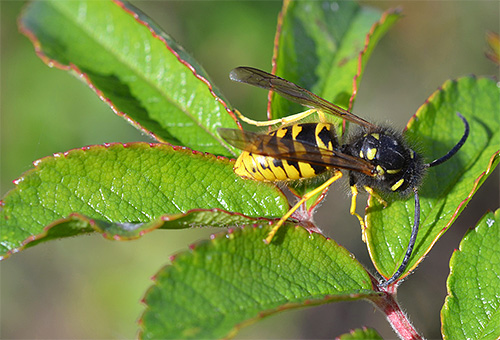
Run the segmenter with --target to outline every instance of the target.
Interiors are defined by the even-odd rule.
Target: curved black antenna
[[[463,122],[465,126],[465,130],[463,135],[459,142],[444,156],[433,161],[432,162],[425,165],[427,167],[432,167],[440,164],[446,161],[456,154],[466,141],[468,137],[469,133],[469,126],[468,122],[464,116],[462,116],[458,111],[457,114],[459,117]]]
[[[416,240],[419,228],[420,216],[420,205],[418,193],[417,188],[413,188],[415,196],[415,205],[414,222],[407,250],[401,264],[397,270],[390,279],[386,281],[379,284],[379,287],[383,287],[387,286],[392,283],[400,277],[404,272],[407,266],[415,245]]]
[[[414,248],[418,232],[420,219],[420,205],[418,193],[417,188],[413,188],[415,195],[415,213],[414,222],[407,250],[400,266],[390,279],[386,281],[379,284],[379,287],[383,287],[387,286],[391,284],[399,278],[405,271]],[[460,148],[464,145],[469,135],[469,130],[470,130],[468,122],[464,116],[457,112],[457,116],[461,119],[464,124],[465,128],[464,134],[460,140],[446,155],[431,162],[424,165],[427,167],[431,167],[436,166],[448,160],[458,152]]]

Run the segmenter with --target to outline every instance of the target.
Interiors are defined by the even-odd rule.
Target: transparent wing
[[[263,134],[235,129],[219,128],[218,131],[221,137],[236,148],[256,154],[290,161],[303,162],[316,165],[356,171],[371,175],[375,172],[375,167],[365,160],[345,154],[337,150],[331,150],[296,141],[292,139]]]
[[[275,92],[287,99],[307,107],[317,109],[330,114],[335,115],[349,121],[365,127],[374,128],[374,125],[344,109],[336,105],[289,81],[258,69],[250,67],[240,67],[233,69],[230,73],[230,80],[248,84],[270,90]]]

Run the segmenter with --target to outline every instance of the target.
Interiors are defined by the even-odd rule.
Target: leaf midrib
[[[165,92],[161,90],[155,82],[151,82],[150,78],[145,77],[145,74],[138,69],[131,66],[132,64],[126,63],[127,59],[122,58],[120,53],[113,53],[114,51],[108,48],[108,45],[102,43],[106,41],[98,39],[99,35],[93,35],[91,30],[88,30],[88,26],[84,25],[88,21],[75,20],[77,24],[73,25],[78,29],[84,33],[103,49],[117,60],[139,78],[141,79],[159,93],[159,95],[183,113],[200,128],[216,140],[220,141],[209,129],[202,125],[200,121],[194,118],[188,109],[184,109]],[[71,11],[67,11],[57,6],[52,2],[54,8],[71,22],[76,19]],[[145,27],[146,27],[146,23],[139,20],[139,18],[135,21]],[[189,68],[181,62],[181,63],[187,70],[189,72]],[[166,41],[160,40],[160,41],[167,46]],[[177,55],[173,55],[178,59],[181,57]]]

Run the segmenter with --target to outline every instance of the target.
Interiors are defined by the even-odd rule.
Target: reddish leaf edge
[[[209,80],[207,76],[200,73],[186,60],[181,57],[168,43],[162,35],[165,34],[159,27],[154,27],[144,20],[140,19],[141,13],[135,12],[136,8],[129,3],[118,0],[111,0],[128,13],[133,16],[136,21],[147,28],[151,33],[153,37],[162,41],[165,46],[179,61],[182,64],[191,71],[196,78],[206,85],[212,95],[226,110],[241,130],[242,129],[241,124],[228,103],[215,93],[213,84]],[[235,153],[224,143],[222,143],[231,153],[234,157]],[[216,139],[220,139],[220,137],[215,137]]]
[[[421,258],[411,269],[412,270],[417,266],[430,251],[438,240],[451,226],[465,208],[470,201],[474,195],[484,182],[495,169],[500,161],[500,150],[494,153],[491,157],[488,164],[486,170],[481,173],[476,179],[469,193],[465,199],[461,201],[455,210],[452,216],[445,226],[435,238]]]
[[[276,31],[273,43],[273,51],[271,63],[271,73],[276,74],[277,67],[278,49],[279,41],[281,36],[283,23],[284,18],[288,10],[289,5],[291,0],[283,0],[282,8],[279,14],[278,14]],[[267,96],[268,100],[267,107],[267,114],[268,120],[273,120],[271,106],[273,96],[273,91],[269,91]]]
[[[457,257],[462,256],[468,256],[464,253],[464,240],[468,239],[471,237],[482,237],[477,234],[482,222],[486,222],[488,228],[492,226],[492,223],[491,226],[485,218],[489,215],[493,215],[493,219],[500,217],[500,208],[493,211],[488,210],[470,227],[460,241],[458,249],[455,248],[449,261],[449,273],[446,282],[446,294],[443,306],[440,312],[441,328],[441,334],[443,335],[443,339],[448,339],[444,336],[445,332],[444,327],[446,316],[446,310],[450,310],[450,300],[457,298],[453,289],[452,286],[453,277],[456,276],[456,281],[464,279],[471,283],[471,278],[463,278],[458,279],[456,271],[455,271],[457,263]],[[468,246],[465,251],[471,251]],[[491,220],[493,224],[497,221]],[[478,250],[479,254],[482,251]],[[478,280],[476,277],[474,281]],[[477,271],[476,273],[473,275],[477,275]],[[484,327],[483,329],[483,335],[484,333]],[[483,336],[482,338],[487,338]]]
[[[495,169],[500,161],[500,151],[496,151],[491,157],[486,170],[479,175],[474,182],[470,191],[466,198],[459,203],[453,214],[446,224],[436,236],[422,255],[413,266],[407,268],[405,273],[398,278],[399,279],[392,284],[397,286],[400,283],[414,271],[432,249],[436,243],[440,238],[451,226],[465,208],[479,188],[480,188],[483,183]],[[378,266],[374,263],[375,268],[379,274],[387,279],[388,278],[381,274]],[[369,202],[375,202],[370,196]],[[370,257],[372,251],[369,249]],[[369,210],[369,207],[365,208]]]
[[[86,224],[78,229],[65,230],[66,235],[55,237],[58,239],[96,232],[101,234],[105,239],[117,241],[129,241],[138,239],[147,234],[163,227],[166,222],[171,222],[193,214],[204,212],[219,213],[225,214],[229,216],[238,216],[247,220],[248,224],[266,224],[271,225],[275,219],[250,217],[238,212],[232,212],[217,208],[207,209],[199,209],[190,209],[184,213],[170,214],[165,214],[149,222],[139,223],[122,223],[105,221],[89,217],[80,213],[71,213],[67,217],[58,219],[44,227],[42,232],[30,236],[21,242],[20,246],[13,248],[0,257],[0,261],[8,258],[14,254],[43,242],[50,241],[50,233],[53,231],[57,232],[57,227],[65,223],[75,223],[82,222]],[[123,236],[116,233],[112,233],[110,228],[117,227],[124,232]],[[213,225],[204,225],[207,227],[224,227]],[[234,228],[228,228],[230,234]],[[129,231],[130,235],[124,235]],[[187,229],[192,226],[186,226]]]
[[[441,85],[430,95],[426,98],[424,102],[410,118],[408,122],[403,131],[403,133],[410,128],[414,124],[418,121],[422,111],[429,105],[434,98],[438,97],[440,93],[444,91],[451,85],[459,82],[464,79],[472,79],[478,81],[482,79],[489,79],[495,81],[497,79],[493,76],[477,76],[473,74],[469,75],[447,80]]]
[[[78,148],[74,148],[64,152],[55,153],[52,155],[43,157],[32,162],[34,167],[26,171],[18,178],[12,181],[16,185],[31,173],[36,171],[42,163],[49,159],[66,157],[74,152],[83,151],[88,151],[98,149],[106,149],[121,146],[124,148],[143,148],[147,146],[151,148],[162,148],[175,151],[182,152],[198,156],[216,159],[219,161],[225,162],[229,165],[234,162],[234,159],[223,156],[211,154],[211,153],[194,150],[184,146],[178,146],[167,143],[141,142],[128,142],[124,143],[117,142],[107,143],[90,145]],[[6,197],[11,191],[16,190],[15,187],[5,194]],[[4,204],[1,204],[2,200],[0,200],[0,207]]]
[[[370,327],[363,326],[360,328],[354,329],[350,329],[349,332],[343,334],[335,338],[335,340],[341,340],[347,338],[348,340],[351,336],[354,339],[356,339],[358,332],[366,333],[370,331],[372,331],[376,333],[379,337],[381,340],[382,338],[375,329]],[[377,339],[379,338],[374,338]]]
[[[397,7],[385,11],[381,14],[381,18],[373,24],[370,30],[366,35],[364,48],[358,53],[358,61],[357,72],[353,79],[353,91],[349,101],[349,110],[352,110],[355,98],[357,94],[358,82],[364,68],[363,58],[367,51],[372,37],[379,26],[383,25],[389,16],[394,15],[400,16],[403,8]],[[288,9],[291,0],[284,0],[282,8],[278,16],[276,32],[273,44],[272,69],[271,73],[275,74],[277,69],[278,47],[282,29],[283,21]],[[326,188],[315,200],[307,211],[307,214],[303,215],[294,214],[293,217],[298,219],[302,223],[306,224],[308,230],[310,230],[321,233],[320,229],[312,222],[312,218],[316,209],[322,201],[325,198],[329,188]],[[268,119],[272,119],[271,106],[273,96],[273,91],[269,91],[268,94],[267,115]],[[293,187],[288,188],[296,197],[300,198],[301,196],[295,191]],[[346,131],[346,122],[344,119],[342,127],[343,131]]]
[[[63,64],[54,59],[49,58],[43,51],[41,44],[33,32],[23,25],[22,18],[29,4],[27,3],[18,19],[18,23],[19,31],[26,36],[30,40],[34,47],[36,55],[49,67],[55,67],[62,70],[71,72],[84,81],[88,85],[90,89],[94,91],[100,99],[110,107],[115,114],[123,118],[137,129],[148,135],[157,141],[166,143],[161,137],[143,127],[140,123],[136,121],[124,112],[119,110],[110,99],[105,96],[103,92],[96,87],[85,72],[81,71],[79,67],[72,63],[68,65]],[[168,51],[174,55],[178,60],[182,64],[192,72],[195,77],[205,84],[215,100],[222,104],[228,113],[240,128],[242,127],[234,113],[228,104],[214,92],[213,86],[207,78],[199,74],[192,65],[185,60],[181,58],[179,54],[171,48],[165,39],[161,36],[163,32],[159,31],[144,20],[140,19],[140,15],[134,11],[132,5],[123,2],[119,0],[111,0],[118,6],[123,9],[126,13],[130,15],[140,24],[148,28],[154,38],[159,40],[164,44]],[[235,157],[234,151],[225,144],[226,143],[220,143]]]
[[[190,209],[183,213],[165,214],[150,222],[140,223],[145,228],[138,235],[134,235],[127,237],[119,236],[115,234],[106,233],[106,229],[103,225],[112,226],[122,226],[126,224],[122,223],[110,222],[88,217],[77,212],[70,213],[67,217],[56,220],[44,227],[41,233],[27,237],[24,241],[21,241],[20,246],[11,247],[5,254],[0,256],[0,261],[11,256],[11,255],[43,241],[49,234],[52,229],[63,223],[80,221],[88,224],[89,229],[84,231],[84,227],[77,232],[73,233],[70,230],[68,236],[73,236],[94,231],[102,233],[105,238],[115,240],[130,240],[139,238],[145,234],[162,227],[165,222],[174,221],[187,216],[192,213],[207,212],[218,212],[226,214],[229,216],[239,216],[249,221],[249,223],[259,223],[264,222],[270,224],[277,219],[258,217],[250,217],[238,212],[232,212],[217,208],[202,209]],[[66,157],[74,152],[103,149],[103,150],[118,146],[125,148],[129,147],[138,148],[162,148],[214,160],[225,163],[232,167],[233,160],[223,156],[219,156],[190,149],[186,147],[178,146],[174,146],[166,143],[129,142],[131,143],[106,143],[102,145],[92,145],[74,149],[44,157],[33,162],[34,167],[26,171],[18,178],[13,181],[15,187],[7,192],[4,197],[17,190],[17,185],[27,176],[39,170],[44,162],[56,158]],[[4,209],[5,204],[4,200],[0,200],[0,209]],[[136,230],[137,228],[131,228],[134,223],[127,223],[129,230]],[[276,190],[283,194],[277,186]]]
[[[436,237],[424,253],[412,267],[408,266],[405,272],[398,280],[394,282],[394,285],[399,285],[410,274],[417,268],[439,239],[449,228],[467,205],[484,181],[496,167],[498,163],[500,150],[492,155],[485,171],[477,177],[470,192],[464,200],[458,205],[449,221],[448,221],[446,225]],[[419,118],[421,113],[426,106],[430,104],[431,100],[436,97],[451,84],[458,82],[462,79],[491,79],[495,80],[495,78],[491,76],[480,76],[470,75],[454,79],[450,79],[446,81],[433,92],[424,102],[410,118],[407,124],[403,130],[403,135]],[[378,202],[375,198],[368,194],[368,200],[365,209],[365,224],[366,222],[366,216],[369,212],[371,208],[372,210]],[[367,243],[368,252],[376,270],[381,276],[387,279],[389,278],[380,272],[380,268],[374,263],[372,254],[373,250],[369,247],[369,243]]]
[[[111,143],[107,143],[84,146],[84,147],[70,149],[64,152],[55,153],[52,155],[43,157],[32,162],[34,167],[26,171],[19,177],[12,182],[16,185],[23,180],[23,178],[36,171],[45,160],[56,158],[66,157],[74,152],[82,151],[86,151],[98,149],[106,149],[114,147],[121,146],[124,148],[143,148],[147,147],[154,148],[161,148],[174,151],[214,160],[224,163],[228,166],[232,167],[236,159],[219,155],[215,155],[211,153],[198,151],[184,146],[178,146],[167,143],[143,142],[128,142],[124,143],[116,142]],[[262,184],[274,186],[279,193],[283,195],[284,194],[280,187],[271,183],[260,183]],[[7,196],[12,191],[17,189],[15,187],[9,191],[3,196]],[[0,208],[4,205],[2,200],[0,198]]]
[[[358,55],[358,61],[357,72],[353,78],[352,91],[351,98],[350,96],[348,110],[352,110],[354,103],[354,101],[357,95],[358,84],[364,68],[363,58],[367,52],[371,39],[379,26],[383,25],[390,16],[395,15],[401,17],[402,9],[403,8],[398,7],[392,8],[385,11],[381,14],[381,18],[373,24],[370,30],[365,37],[365,43],[363,48]],[[278,56],[278,50],[279,40],[281,35],[284,16],[285,16],[289,6],[290,0],[284,0],[282,8],[278,16],[276,32],[274,39],[273,45],[272,68],[271,74],[276,74],[277,65],[276,63]],[[271,104],[273,96],[273,91],[268,91],[268,98],[267,113],[268,119],[272,119],[271,108]],[[344,119],[343,124],[343,132],[346,128],[346,123]]]
[[[377,296],[382,293],[373,292],[369,293],[364,293],[340,295],[327,295],[321,299],[307,300],[302,303],[288,303],[281,306],[275,309],[268,310],[260,312],[255,318],[248,319],[243,322],[238,324],[229,332],[225,338],[233,338],[241,329],[250,325],[264,318],[283,311],[307,307],[312,307],[328,303],[348,301],[355,301],[363,299],[372,300],[374,296]]]
[[[378,27],[382,26],[390,16],[394,15],[398,16],[397,20],[401,17],[402,9],[403,8],[397,7],[386,10],[382,13],[381,18],[377,22],[373,24],[369,32],[366,36],[365,40],[365,44],[363,50],[359,52],[358,57],[358,63],[357,72],[353,79],[353,85],[352,94],[349,100],[349,105],[348,110],[351,111],[354,105],[354,101],[357,95],[358,87],[359,86],[358,81],[359,81],[365,66],[363,63],[363,58],[367,52],[370,44],[371,39],[375,33]],[[343,124],[343,128],[345,132],[345,119]]]
[[[377,285],[378,281],[372,276],[370,272],[365,270],[370,278],[373,290],[366,290],[358,293],[326,295],[321,298],[313,299],[308,299],[302,302],[294,302],[286,303],[276,308],[262,311],[256,316],[248,319],[234,326],[223,338],[228,339],[233,338],[241,329],[254,323],[264,318],[283,311],[300,308],[320,305],[328,303],[344,301],[354,301],[364,299],[374,303],[383,300],[387,293],[379,291]],[[203,246],[219,238],[228,238],[233,234],[245,228],[261,228],[259,224],[245,225],[241,228],[231,228],[225,232],[216,233],[211,235],[209,240],[206,239],[193,243],[188,247],[191,252],[195,251],[199,246]],[[339,247],[343,248],[346,252],[350,252],[331,238],[327,237],[320,233],[313,232],[297,224],[286,223],[282,228],[292,228],[296,230],[302,229],[310,234],[314,234],[328,241],[333,242]],[[156,284],[156,276],[151,277],[153,284],[146,292],[140,302],[146,307],[142,314],[143,316],[149,309],[145,299],[149,292]],[[183,255],[187,251],[181,251],[169,257],[171,263],[166,265],[162,270],[173,265],[179,255]],[[138,321],[140,328],[143,325],[141,316]],[[138,337],[141,338],[142,328]]]

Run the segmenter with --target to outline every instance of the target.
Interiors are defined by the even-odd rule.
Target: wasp
[[[269,244],[279,228],[308,200],[327,189],[331,184],[342,177],[341,169],[347,171],[352,195],[350,213],[357,217],[364,231],[364,219],[356,213],[356,200],[360,187],[386,205],[379,193],[397,193],[404,199],[413,193],[415,201],[414,221],[408,246],[404,257],[399,267],[391,278],[379,285],[386,286],[398,279],[404,272],[411,256],[418,232],[420,220],[420,205],[418,190],[427,169],[445,162],[458,152],[467,139],[469,132],[469,123],[460,113],[456,113],[464,123],[465,131],[459,142],[442,157],[429,163],[424,163],[423,157],[409,146],[402,133],[389,128],[373,124],[293,83],[277,76],[255,68],[247,67],[238,67],[230,72],[230,79],[272,91],[287,99],[309,108],[309,110],[283,118],[262,122],[251,120],[235,110],[239,118],[247,123],[259,126],[282,125],[269,133],[261,133],[235,129],[219,128],[218,132],[225,141],[243,151],[235,162],[234,170],[237,175],[249,179],[274,182],[299,180],[313,177],[326,173],[330,176],[325,182],[303,196],[272,228],[265,240]],[[358,131],[348,138],[345,144],[340,144],[334,125],[328,122],[326,114],[336,116],[359,126]],[[297,123],[313,113],[317,113],[319,121],[310,123]]]

